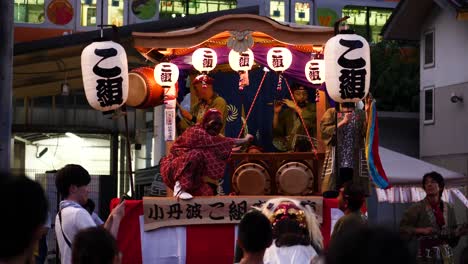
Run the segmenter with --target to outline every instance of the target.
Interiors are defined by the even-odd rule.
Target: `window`
[[[435,65],[435,59],[434,54],[435,56],[434,41],[434,31],[431,31],[424,34],[424,68],[434,67]]]
[[[424,113],[424,124],[433,124],[434,122],[434,87],[432,86],[424,88],[424,108],[425,106]]]
[[[96,0],[81,0],[81,26],[96,26],[97,24],[97,11]]]
[[[114,25],[120,27],[124,25],[124,0],[108,0],[108,24],[110,25]]]
[[[350,28],[354,30],[356,34],[360,35],[367,39],[370,42],[375,43],[379,42],[383,39],[380,35],[382,29],[392,12],[392,9],[376,8],[372,7],[360,6],[345,6],[342,11],[344,16],[350,16],[350,18],[346,21]]]
[[[186,12],[186,7],[185,0],[177,0],[173,1],[167,0],[161,0],[160,3],[160,16],[159,14],[160,19],[163,18],[170,18],[181,17],[185,16]]]
[[[284,1],[272,1],[274,0],[270,1],[270,17],[275,20],[280,21],[285,21],[285,5]]]
[[[310,4],[308,3],[296,2],[295,5],[295,23],[300,24],[305,24],[303,25],[309,24],[310,20]]]
[[[232,0],[189,0],[188,2],[188,6],[189,14],[200,14],[209,12],[213,12],[225,10],[233,9],[237,7],[236,1]]]
[[[14,0],[14,22],[19,23],[28,23],[39,24],[44,22],[45,18],[45,11],[44,0]]]

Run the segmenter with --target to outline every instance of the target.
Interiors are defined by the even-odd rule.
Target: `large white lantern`
[[[121,45],[112,41],[104,41],[100,42],[94,42],[86,47],[82,52],[81,57],[81,64],[84,88],[88,102],[95,109],[101,111],[109,111],[117,109],[126,102],[128,95],[128,68],[126,52]]]
[[[291,66],[292,62],[292,54],[290,50],[286,48],[282,47],[274,47],[269,50],[267,54],[267,62],[270,69],[277,72],[282,72],[286,70]]]
[[[369,93],[370,79],[370,50],[368,42],[361,36],[354,34],[338,34],[327,41],[324,54],[326,72],[325,73],[325,79],[327,92],[333,100],[340,103],[347,102],[357,102],[363,99]]]
[[[178,79],[179,75],[179,71],[178,67],[174,64],[172,63],[164,62],[156,65],[155,68],[154,73],[154,77],[157,83],[163,87],[168,88],[171,86],[175,85]]]
[[[322,84],[325,80],[325,64],[324,60],[320,59],[315,59],[306,63],[305,68],[305,75],[308,81],[312,83],[317,85]]]
[[[192,55],[192,63],[195,69],[196,69],[200,72],[208,72],[212,70],[216,67],[217,63],[217,56],[216,52],[212,49],[208,48],[198,48]]]
[[[244,52],[239,52],[232,50],[230,51],[229,56],[229,64],[231,68],[235,71],[247,71],[251,69],[254,63],[254,53],[249,49],[248,49]]]

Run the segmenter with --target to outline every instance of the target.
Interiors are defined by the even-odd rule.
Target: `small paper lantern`
[[[235,71],[247,71],[251,69],[254,63],[254,56],[253,52],[249,49],[246,50],[248,51],[243,52],[239,52],[232,50],[230,51],[229,56],[229,64],[231,68]]]
[[[315,59],[306,63],[305,68],[305,75],[307,79],[307,80],[313,84],[322,84],[325,80],[325,66],[324,68],[325,63],[324,60],[320,59]]]
[[[361,36],[354,34],[338,34],[327,41],[324,54],[325,64],[325,79],[327,92],[333,100],[339,103],[350,102],[357,102],[363,99],[369,93],[370,79],[370,51],[368,42]]]
[[[154,75],[155,81],[160,85],[164,87],[169,87],[173,85],[177,82],[179,75],[179,70],[177,66],[175,64],[171,63],[163,62],[164,63],[160,63],[155,66]]]
[[[216,52],[212,49],[208,48],[198,48],[192,55],[192,63],[195,69],[196,69],[200,72],[208,72],[212,70],[216,67],[217,63],[217,56]]]
[[[121,45],[112,41],[104,41],[100,42],[94,42],[86,47],[82,52],[81,57],[81,63],[84,88],[88,102],[94,109],[101,111],[109,111],[117,109],[127,101],[128,93],[128,68],[126,52]]]
[[[274,47],[269,50],[267,54],[267,62],[269,67],[274,71],[278,72],[282,72],[286,70],[291,66],[292,60],[292,54],[289,49],[282,47]]]

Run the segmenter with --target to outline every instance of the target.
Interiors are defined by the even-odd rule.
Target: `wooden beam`
[[[41,84],[33,85],[29,85],[21,87],[15,88],[13,91],[13,97],[20,98],[28,96],[29,97],[50,96],[57,95],[61,94],[61,85],[63,81],[62,79],[61,81],[51,82]],[[81,76],[78,78],[72,78],[67,80],[68,83],[71,90],[83,90],[83,82]]]
[[[328,39],[333,36],[333,29],[328,27],[295,27],[283,25],[271,19],[255,15],[244,14],[240,15],[228,15],[214,19],[202,26],[194,29],[160,33],[133,32],[134,42],[134,46],[138,48],[186,48],[196,46],[217,34],[227,31],[254,31],[264,33],[277,40],[286,44],[294,44],[299,45],[303,44],[324,45]]]

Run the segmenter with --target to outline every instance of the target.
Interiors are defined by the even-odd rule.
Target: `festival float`
[[[207,196],[196,196],[189,200],[177,199],[168,189],[168,197],[145,197],[141,200],[126,200],[126,215],[121,223],[118,238],[119,247],[123,254],[123,263],[233,263],[236,237],[236,225],[244,214],[253,206],[259,207],[269,199],[280,196],[292,197],[313,207],[321,224],[325,245],[329,241],[332,223],[332,209],[337,207],[336,199],[323,198],[321,190],[321,173],[325,150],[319,132],[310,132],[300,112],[300,124],[305,130],[304,140],[310,144],[306,151],[288,151],[285,147],[290,138],[274,138],[271,129],[274,105],[287,97],[298,107],[292,91],[293,82],[303,86],[311,99],[315,98],[316,120],[314,126],[318,130],[322,116],[331,103],[349,100],[353,102],[359,101],[367,95],[370,77],[368,44],[355,45],[354,35],[347,35],[349,39],[344,43],[336,39],[330,42],[336,32],[328,27],[282,24],[266,17],[246,15],[228,15],[215,19],[200,27],[160,33],[133,32],[134,48],[154,66],[131,69],[127,78],[116,80],[116,73],[125,74],[111,66],[106,59],[116,55],[117,48],[107,47],[108,52],[90,52],[90,57],[102,56],[85,63],[89,72],[88,79],[93,73],[107,79],[100,82],[116,89],[113,94],[123,98],[113,101],[114,108],[102,103],[103,98],[96,98],[94,90],[99,90],[92,79],[85,87],[91,105],[101,111],[113,110],[125,103],[129,106],[144,109],[165,103],[164,123],[168,154],[171,145],[177,137],[177,110],[181,98],[189,92],[195,93],[190,83],[200,76],[211,75],[215,91],[226,101],[228,113],[225,122],[225,137],[240,138],[248,134],[254,135],[254,151],[235,152],[230,155],[224,179],[224,188],[229,190],[229,195]],[[98,73],[88,65],[101,65],[115,70]],[[348,57],[362,57],[358,49],[364,49],[365,61],[356,64]],[[372,177],[382,177],[381,187],[386,189],[385,175],[381,176],[381,170],[374,169]],[[117,91],[121,84],[128,82],[128,88],[121,94]],[[201,78],[202,88],[207,86],[206,78]],[[325,49],[330,55],[328,61],[324,53]],[[112,206],[116,206],[119,200],[115,199]],[[325,80],[333,85],[325,86]],[[192,95],[191,104],[196,103]],[[345,77],[342,71],[348,71]],[[334,100],[329,99],[327,92]]]

